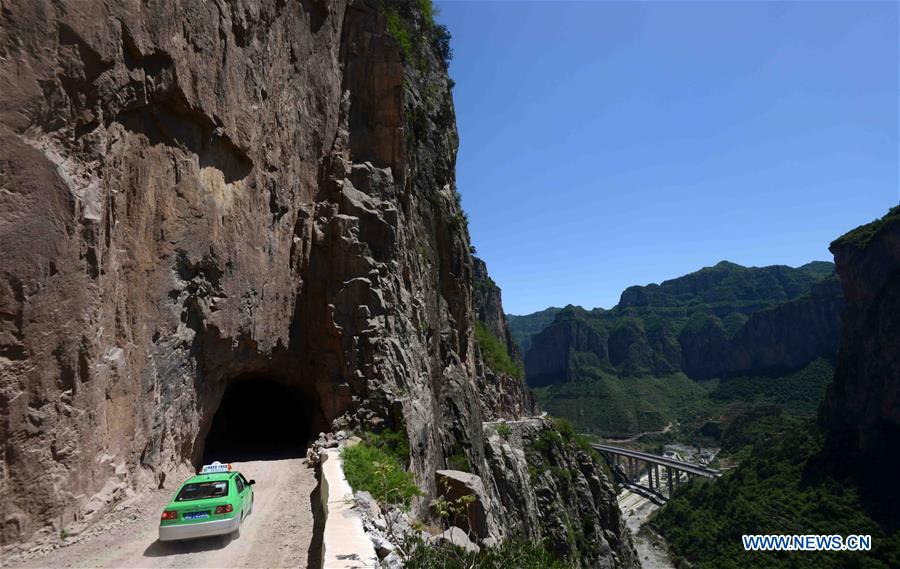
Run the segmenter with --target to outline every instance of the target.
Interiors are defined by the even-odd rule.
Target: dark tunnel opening
[[[304,457],[308,443],[316,436],[314,430],[320,422],[313,401],[303,391],[291,388],[280,382],[264,377],[254,377],[234,381],[227,387],[205,439],[202,463],[208,464],[214,461],[229,462],[260,460],[274,460]]]

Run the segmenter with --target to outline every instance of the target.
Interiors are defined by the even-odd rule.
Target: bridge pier
[[[649,490],[659,496],[665,496],[664,485],[668,491],[668,497],[672,496],[678,486],[684,483],[682,475],[689,481],[695,476],[715,478],[720,475],[719,471],[704,466],[686,462],[668,457],[654,455],[625,448],[613,447],[608,445],[596,444],[592,448],[606,454],[618,476],[623,476],[628,483],[640,485],[642,474],[647,471]],[[665,484],[660,467],[665,471]]]

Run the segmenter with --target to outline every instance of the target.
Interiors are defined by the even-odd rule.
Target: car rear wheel
[[[241,533],[241,530],[244,518],[244,515],[243,510],[240,515],[240,519],[239,523],[237,527],[232,534],[232,538],[239,538]]]

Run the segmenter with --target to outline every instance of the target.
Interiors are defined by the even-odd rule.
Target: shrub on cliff
[[[476,322],[476,327],[475,331],[476,339],[481,349],[482,355],[487,366],[496,373],[504,373],[520,379],[524,376],[524,369],[521,364],[514,362],[510,357],[505,346],[480,322]]]
[[[428,47],[434,52],[446,68],[452,58],[452,49],[450,45],[451,35],[447,27],[434,21],[439,9],[433,5],[432,0],[383,0],[382,5],[386,12],[388,31],[400,45],[406,60],[412,60],[415,54],[414,48],[420,45]]]
[[[344,448],[341,452],[345,477],[354,491],[367,491],[380,503],[408,507],[413,497],[424,495],[414,482],[413,475],[404,468],[397,456],[369,442],[363,442],[354,446]]]

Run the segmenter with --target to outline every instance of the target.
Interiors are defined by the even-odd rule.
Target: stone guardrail
[[[321,468],[320,493],[325,519],[322,544],[322,569],[374,569],[378,567],[378,559],[373,544],[365,532],[361,518],[354,508],[355,503],[353,493],[344,475],[340,455],[340,449],[325,449],[321,454]]]

